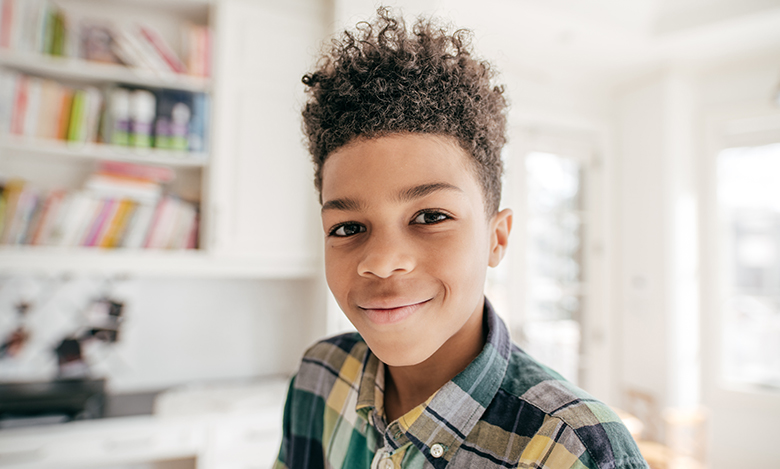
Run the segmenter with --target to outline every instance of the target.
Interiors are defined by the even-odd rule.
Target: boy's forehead
[[[358,183],[369,176],[381,175],[380,182],[394,181],[411,183],[425,179],[450,178],[462,178],[465,172],[473,172],[473,160],[458,144],[454,138],[432,134],[392,134],[387,136],[356,139],[333,151],[324,162],[322,171],[323,183],[323,191],[327,188],[334,189],[350,183]]]

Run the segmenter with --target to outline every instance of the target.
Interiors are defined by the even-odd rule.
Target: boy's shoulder
[[[564,378],[556,372],[537,361],[513,344],[504,378],[493,403],[495,409],[486,409],[486,414],[513,406],[526,407],[520,414],[524,414],[527,422],[536,421],[535,436],[544,436],[545,431],[550,430],[550,440],[556,441],[554,433],[560,435],[570,432],[576,441],[571,441],[565,446],[581,446],[595,463],[609,461],[617,467],[629,467],[646,468],[646,464],[636,449],[633,439],[615,412],[608,406]],[[486,420],[490,420],[490,415],[485,415]]]
[[[337,380],[348,381],[356,386],[365,359],[369,351],[367,344],[356,331],[335,336],[321,340],[307,349],[302,358],[295,380],[295,388],[315,394],[326,399]]]
[[[309,347],[303,355],[303,362],[314,361],[327,365],[335,366],[337,369],[341,367],[348,356],[358,359],[363,359],[368,352],[368,348],[363,338],[356,332],[350,332],[326,338],[319,341]]]

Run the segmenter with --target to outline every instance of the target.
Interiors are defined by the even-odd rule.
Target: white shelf
[[[162,250],[134,250],[87,248],[70,248],[39,246],[1,246],[0,251],[0,275],[14,275],[22,273],[45,275],[82,274],[112,275],[121,276],[220,278],[265,278],[282,279],[311,278],[318,272],[316,260],[309,258],[292,259],[288,258],[270,259],[249,257],[224,257],[197,250],[166,251]]]
[[[123,161],[139,163],[156,164],[178,167],[202,167],[208,165],[208,154],[154,149],[144,149],[104,144],[90,143],[78,143],[59,140],[37,139],[11,135],[0,136],[0,151],[27,153],[77,159],[90,159]]]
[[[173,73],[163,75],[150,71],[118,65],[102,63],[73,58],[40,55],[4,50],[0,50],[0,65],[33,74],[42,75],[59,80],[66,79],[97,84],[108,83],[119,83],[157,88],[169,88],[182,90],[206,92],[210,90],[212,84],[209,79]]]

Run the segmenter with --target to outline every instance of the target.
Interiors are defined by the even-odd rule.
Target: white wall
[[[31,332],[30,343],[17,358],[0,360],[0,379],[51,379],[57,371],[52,349],[67,335],[74,333],[85,324],[85,313],[90,302],[105,293],[126,303],[125,316],[118,342],[110,347],[94,343],[85,347],[84,352],[96,376],[106,377],[111,392],[154,390],[196,381],[254,378],[271,375],[290,375],[296,368],[303,351],[323,330],[313,312],[322,311],[314,280],[293,280],[275,281],[224,279],[145,279],[114,280],[107,284],[105,278],[50,278],[18,276],[4,279],[0,283],[0,336],[4,336],[17,324],[12,306],[20,300],[29,301],[33,306],[23,320]]]
[[[701,204],[711,206],[713,193],[708,191],[704,179],[714,156],[708,120],[726,114],[772,111],[772,99],[780,81],[780,62],[777,52],[768,52],[691,66],[669,64],[634,81],[622,84],[615,92],[616,151],[618,168],[614,178],[618,192],[613,202],[617,220],[614,228],[619,239],[614,272],[621,362],[616,391],[623,394],[631,388],[653,396],[658,408],[703,405],[709,408],[710,468],[742,467],[770,468],[776,465],[777,453],[773,445],[779,398],[756,394],[729,400],[712,371],[703,374],[720,351],[712,345],[720,331],[709,326],[720,313],[715,282],[710,281],[715,267],[711,227],[700,225]]]

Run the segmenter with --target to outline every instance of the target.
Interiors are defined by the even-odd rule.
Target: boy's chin
[[[437,348],[429,346],[431,344],[416,344],[412,346],[400,346],[393,344],[386,345],[379,343],[372,343],[367,340],[367,344],[372,352],[382,362],[386,365],[392,367],[405,367],[418,365],[426,361],[436,352]]]

